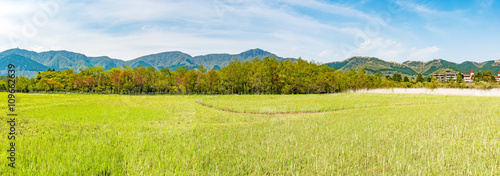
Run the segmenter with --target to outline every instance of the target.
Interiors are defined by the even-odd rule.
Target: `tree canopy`
[[[321,93],[335,93],[349,90],[398,87],[422,87],[427,85],[433,87],[443,83],[428,83],[423,84],[424,80],[420,73],[415,81],[411,81],[406,75],[403,80],[399,74],[388,75],[384,77],[380,74],[370,75],[366,73],[364,69],[358,70],[336,70],[330,67],[313,62],[309,62],[301,59],[294,61],[287,60],[279,61],[271,57],[260,58],[255,58],[250,61],[242,62],[236,59],[230,62],[227,66],[217,70],[208,70],[201,66],[196,69],[188,69],[182,66],[174,70],[163,68],[159,70],[152,67],[134,67],[114,68],[106,70],[102,67],[89,67],[85,69],[80,69],[78,73],[73,70],[66,70],[56,71],[52,69],[42,72],[32,79],[21,77],[17,78],[16,90],[21,92],[38,91],[57,91],[119,93],[178,93],[197,94],[206,93],[229,94],[298,94]],[[496,81],[490,71],[483,74],[477,73],[476,80],[480,81],[484,79],[491,82]],[[6,90],[6,76],[1,76],[0,81],[0,90]],[[461,86],[459,83],[453,86]]]

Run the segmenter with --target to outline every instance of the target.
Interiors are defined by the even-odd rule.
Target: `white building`
[[[451,71],[446,71],[446,73],[444,74],[435,74],[433,75],[439,83],[440,82],[444,81],[447,82],[451,79],[451,80],[456,81],[457,79],[458,73],[451,73]]]
[[[498,73],[498,76],[495,76],[497,82],[499,82],[500,80],[500,70]]]
[[[464,82],[468,83],[473,82],[473,79],[472,78],[474,74],[474,70],[473,72],[472,68],[469,75],[462,75],[464,76],[463,79],[464,77]]]

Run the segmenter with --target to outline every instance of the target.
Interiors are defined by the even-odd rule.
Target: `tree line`
[[[415,80],[411,80],[398,74],[383,76],[377,73],[372,75],[366,73],[364,69],[357,70],[353,69],[347,71],[337,70],[321,64],[300,59],[293,61],[289,60],[279,61],[272,57],[266,57],[262,59],[256,58],[250,61],[241,62],[237,59],[230,62],[227,66],[217,70],[207,70],[201,65],[196,69],[189,69],[182,67],[172,70],[168,68],[156,69],[152,67],[133,67],[114,68],[106,70],[102,67],[89,67],[76,72],[72,69],[57,71],[51,69],[39,73],[33,78],[20,77],[16,78],[16,88],[18,92],[47,91],[90,92],[94,93],[139,94],[143,93],[206,94],[287,94],[336,93],[350,90],[397,87],[426,87],[430,88],[445,87],[465,87],[458,82],[440,83],[431,77],[424,79],[420,73]],[[7,77],[3,75],[0,79],[0,90],[7,90]],[[499,87],[497,83],[488,83],[486,88]],[[481,78],[492,82],[490,78]]]

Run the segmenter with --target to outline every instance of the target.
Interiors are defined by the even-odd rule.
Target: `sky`
[[[260,48],[282,57],[291,57],[324,63],[344,60],[353,56],[364,56],[377,57],[388,61],[403,62],[408,60],[425,61],[436,59],[443,59],[459,63],[466,61],[484,61],[500,59],[500,3],[494,0],[448,1],[438,1],[394,0],[390,1],[372,0],[350,1],[309,0],[133,0],[0,0],[0,51],[18,47],[39,52],[51,50],[64,50],[82,53],[88,56],[105,56],[125,60],[129,60],[145,55],[169,51],[181,51],[193,56],[217,53],[237,54],[250,49]]]

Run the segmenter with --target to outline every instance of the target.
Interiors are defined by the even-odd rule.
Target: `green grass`
[[[0,148],[5,152],[0,152],[0,175],[221,175],[326,175],[335,174],[458,175],[466,174],[481,175],[500,175],[500,98],[487,97],[411,95],[355,94],[299,95],[265,95],[173,96],[77,95],[17,94],[18,121],[17,154],[16,169],[7,168],[8,128],[6,113],[7,93],[0,93],[0,102],[5,102],[2,108]],[[289,113],[285,114],[268,114],[264,113]]]

